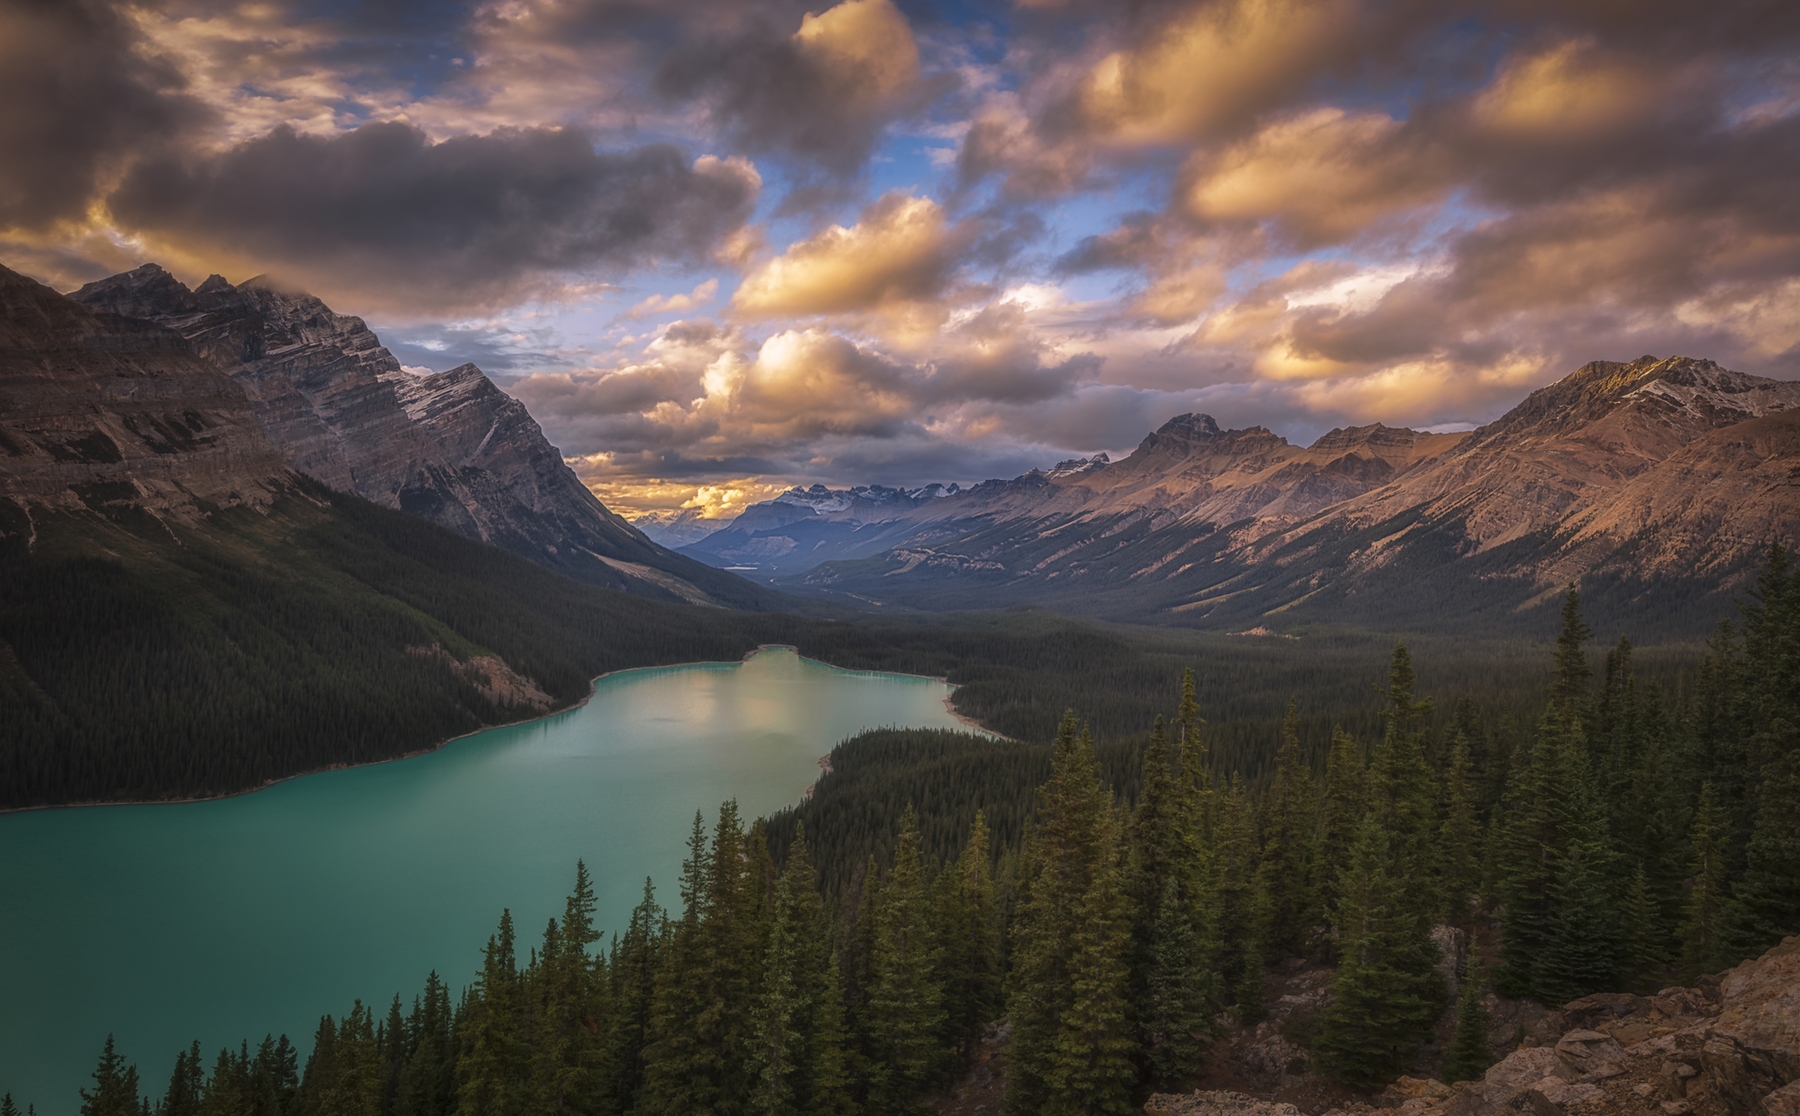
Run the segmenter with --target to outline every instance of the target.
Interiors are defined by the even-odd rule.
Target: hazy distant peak
[[[1102,451],[1090,458],[1074,458],[1060,462],[1045,472],[1046,476],[1056,478],[1079,475],[1093,472],[1110,464],[1110,457]]]

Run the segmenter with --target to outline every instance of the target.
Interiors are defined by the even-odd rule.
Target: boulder
[[[1765,1097],[1800,1078],[1800,937],[1790,937],[1761,957],[1741,964],[1726,974],[1718,984],[1721,1009],[1700,1049],[1700,1064],[1708,1090],[1735,1111],[1755,1112]]]
[[[1563,1013],[1566,1026],[1591,1030],[1626,1018],[1649,1013],[1653,1007],[1651,1001],[1643,997],[1627,993],[1598,993],[1572,1001],[1564,1006]]]
[[[1800,1116],[1800,1082],[1793,1082],[1769,1094],[1763,1098],[1762,1104],[1767,1116]]]
[[[1197,1091],[1191,1094],[1153,1094],[1142,1108],[1147,1116],[1303,1116],[1293,1104],[1261,1100],[1231,1091]]]
[[[1582,1080],[1591,1082],[1617,1076],[1622,1072],[1621,1065],[1628,1056],[1624,1047],[1610,1035],[1592,1030],[1580,1029],[1567,1032],[1558,1040],[1555,1049],[1560,1057],[1580,1071]]]
[[[1599,1087],[1591,1083],[1573,1082],[1554,1076],[1547,1076],[1527,1090],[1527,1098],[1530,1109],[1541,1116],[1560,1116],[1585,1106],[1598,1107],[1605,1103],[1606,1095]]]

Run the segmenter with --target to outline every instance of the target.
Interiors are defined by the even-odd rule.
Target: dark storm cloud
[[[645,110],[657,103],[683,112],[698,109],[717,136],[741,152],[786,160],[805,180],[820,170],[834,178],[852,177],[863,168],[888,123],[924,104],[944,80],[921,81],[917,46],[905,16],[888,0],[857,0],[836,4],[810,4],[796,0],[673,0],[664,4],[633,0],[530,0],[477,13],[474,31],[493,55],[549,44],[601,58]],[[811,195],[842,201],[841,192],[807,181]]]
[[[402,284],[416,304],[468,305],[509,298],[546,273],[617,269],[666,261],[696,261],[744,222],[759,186],[752,169],[719,159],[693,163],[672,145],[650,145],[623,152],[596,152],[586,134],[576,129],[503,129],[486,136],[462,136],[436,143],[411,125],[374,123],[330,138],[304,136],[284,127],[212,157],[160,157],[138,165],[109,199],[113,213],[127,227],[257,261],[273,270],[342,289],[347,283],[369,293],[386,284]]]
[[[33,228],[61,219],[80,219],[103,182],[131,154],[163,144],[206,115],[204,108],[184,95],[182,77],[170,64],[138,55],[136,31],[112,6],[88,0],[0,0],[0,227]]]
[[[655,88],[666,97],[703,103],[715,124],[745,150],[795,157],[839,176],[854,174],[865,164],[888,122],[919,102],[917,49],[904,17],[886,0],[854,0],[801,21],[789,9],[780,19],[759,12],[727,34],[700,34],[672,49],[656,71]]]

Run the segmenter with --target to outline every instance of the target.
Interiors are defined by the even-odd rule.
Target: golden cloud
[[[1236,0],[1227,3],[1196,5],[1142,45],[1107,55],[1088,72],[1078,94],[1081,113],[1101,141],[1129,145],[1173,143],[1195,140],[1238,124],[1249,114],[1272,105],[1299,76],[1319,70],[1355,27],[1361,10],[1357,0]]]
[[[709,370],[705,378],[710,403],[727,402],[733,414],[760,427],[840,433],[878,430],[911,413],[911,396],[898,384],[896,371],[842,337],[817,329],[783,331],[765,341],[752,362],[731,353]]]
[[[1408,138],[1403,124],[1379,113],[1350,113],[1328,106],[1273,124],[1217,154],[1199,154],[1189,161],[1182,198],[1187,212],[1206,221],[1274,221],[1308,247],[1346,240],[1384,217],[1438,200],[1453,182],[1443,155]]]
[[[793,39],[825,70],[842,79],[837,83],[852,99],[875,104],[901,96],[912,89],[919,76],[919,53],[908,22],[889,0],[846,0],[820,14],[807,14]]]
[[[1474,101],[1471,118],[1484,129],[1508,137],[1572,140],[1602,135],[1637,122],[1654,110],[1669,85],[1667,74],[1654,75],[1604,52],[1591,40],[1574,40],[1508,59],[1492,82]]]
[[[882,309],[899,309],[902,304],[926,301],[939,295],[949,279],[957,249],[966,237],[946,221],[944,211],[934,200],[895,191],[870,206],[853,227],[833,225],[800,242],[753,270],[739,287],[730,304],[734,313],[749,317],[832,315]]]

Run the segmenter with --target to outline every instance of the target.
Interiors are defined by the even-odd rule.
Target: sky
[[[1119,457],[1172,415],[1201,410],[1227,426],[1263,425],[1301,444],[1336,426],[1371,423],[1454,430],[1486,421],[1589,360],[1685,355],[1780,379],[1800,377],[1800,3],[1775,0],[1041,0],[969,4],[935,0],[197,0],[0,0],[0,262],[62,289],[155,260],[187,282],[267,274],[367,320],[407,367],[438,372],[472,360],[525,404],[596,494],[625,515],[686,508],[721,516],[793,484],[976,482],[1103,451]]]

